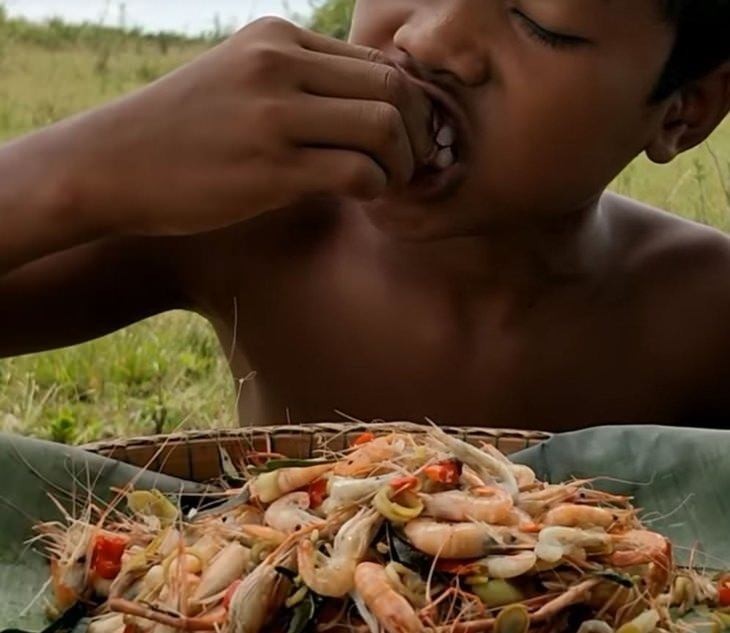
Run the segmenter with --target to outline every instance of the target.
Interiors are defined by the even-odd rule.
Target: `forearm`
[[[70,166],[69,153],[73,143],[69,143],[69,131],[64,123],[9,143],[0,149],[0,276],[35,259],[88,242],[103,235],[102,223],[82,210],[82,206],[77,204]]]

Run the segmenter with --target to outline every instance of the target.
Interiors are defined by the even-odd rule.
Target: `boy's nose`
[[[485,16],[484,3],[471,0],[441,0],[436,2],[415,2],[416,6],[393,37],[394,45],[405,52],[419,64],[429,68],[433,72],[446,72],[455,76],[462,83],[468,86],[480,85],[488,79],[489,67],[486,43],[488,36]]]

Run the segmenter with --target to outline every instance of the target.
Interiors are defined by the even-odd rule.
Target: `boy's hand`
[[[109,230],[133,233],[190,233],[223,227],[265,211],[288,205],[308,195],[330,194],[367,199],[378,197],[388,188],[404,186],[432,149],[431,103],[422,91],[377,51],[326,38],[301,29],[285,21],[270,18],[257,21],[189,65],[125,99],[65,124],[64,139],[72,145],[67,155],[74,198],[88,214],[100,213]]]

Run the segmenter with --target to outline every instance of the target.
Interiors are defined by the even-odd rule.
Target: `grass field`
[[[175,313],[163,315],[91,343],[64,350],[0,361],[0,428],[74,444],[104,437],[154,433],[179,428],[221,427],[235,425],[234,389],[214,334],[206,322],[193,315]],[[109,99],[152,80],[195,56],[209,46],[211,41],[182,39],[168,35],[148,36],[95,27],[75,28],[57,22],[41,27],[14,20],[0,20],[0,140],[9,139]],[[638,158],[614,183],[615,190],[730,232],[730,120],[726,122],[709,143],[685,155],[668,167],[658,167]]]

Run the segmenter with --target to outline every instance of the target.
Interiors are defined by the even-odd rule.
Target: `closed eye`
[[[556,32],[547,29],[518,9],[513,8],[509,11],[516,16],[529,36],[553,48],[572,48],[581,46],[592,43],[586,38],[575,35]]]

